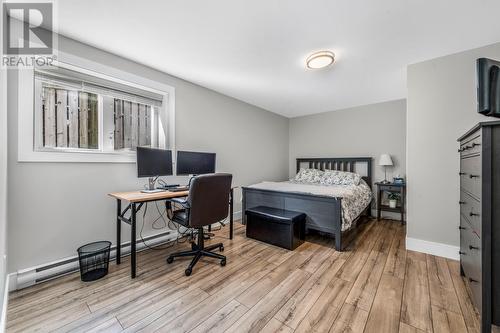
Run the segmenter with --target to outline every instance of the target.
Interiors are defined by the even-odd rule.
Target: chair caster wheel
[[[168,265],[169,264],[173,263],[174,259],[173,257],[168,257],[166,261],[167,261]]]
[[[226,264],[226,259],[222,259],[220,263],[221,266],[225,266]]]
[[[223,252],[224,250],[224,246],[220,246],[219,249],[220,252]]]
[[[193,269],[189,268],[185,270],[185,274],[186,276],[190,276],[192,272],[192,270]]]

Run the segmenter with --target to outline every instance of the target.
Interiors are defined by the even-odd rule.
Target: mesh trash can
[[[108,273],[109,260],[110,252],[111,242],[107,241],[99,241],[84,245],[78,248],[79,263],[81,276],[81,280],[85,282],[94,281],[103,277]]]

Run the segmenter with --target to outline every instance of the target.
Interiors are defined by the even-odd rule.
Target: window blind
[[[35,79],[43,82],[47,85],[53,87],[59,87],[64,89],[71,88],[81,91],[109,96],[119,99],[150,105],[157,107],[162,107],[163,95],[142,89],[119,83],[83,73],[63,68],[56,68],[52,69],[35,69]]]

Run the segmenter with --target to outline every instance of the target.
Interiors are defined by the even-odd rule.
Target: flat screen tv
[[[478,112],[487,116],[500,117],[500,73],[500,62],[491,59],[483,58],[479,58],[476,63],[477,71],[477,98]]]

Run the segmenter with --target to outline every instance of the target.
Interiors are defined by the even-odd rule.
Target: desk
[[[153,193],[143,193],[139,191],[133,191],[131,192],[121,192],[109,193],[108,195],[116,199],[117,201],[117,217],[116,232],[117,236],[116,247],[116,264],[119,265],[121,260],[121,222],[125,222],[131,226],[131,277],[136,278],[136,217],[138,210],[139,212],[144,203],[163,200],[180,197],[184,197],[188,195],[190,191],[174,192],[165,191]],[[230,239],[233,239],[233,189],[231,189],[229,201],[230,233]],[[122,201],[128,202],[127,206],[122,212]],[[130,209],[130,218],[126,218],[125,215]]]

